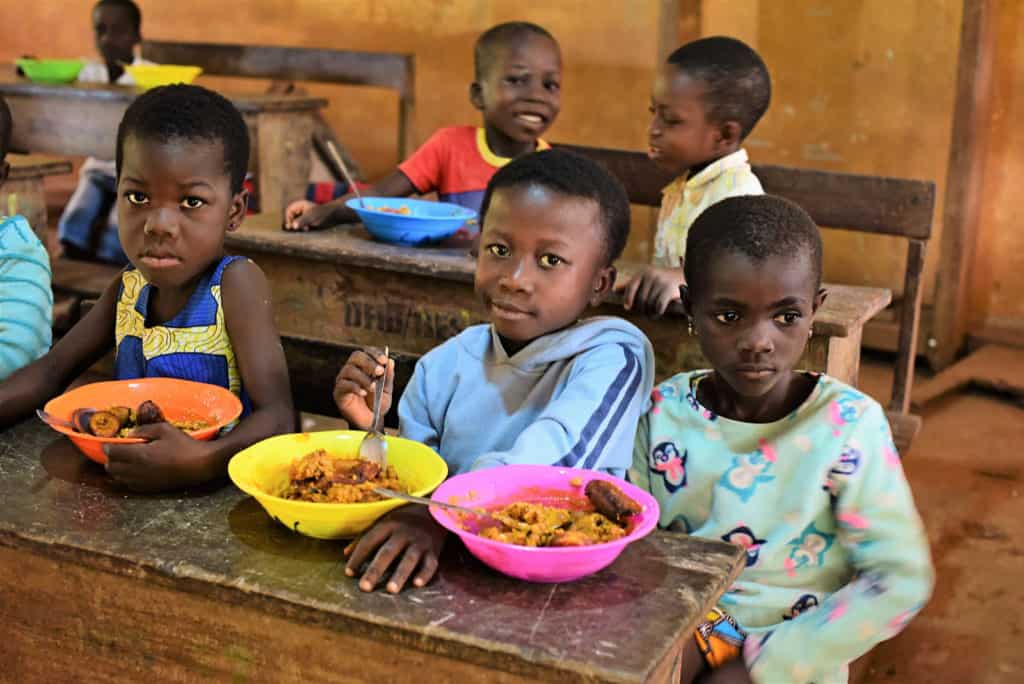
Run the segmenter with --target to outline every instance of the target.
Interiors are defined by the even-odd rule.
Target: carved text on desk
[[[411,304],[353,297],[349,297],[345,302],[344,326],[348,328],[359,329],[415,338],[427,338],[442,342],[456,335],[468,326],[487,321],[463,308],[450,308],[418,304]]]

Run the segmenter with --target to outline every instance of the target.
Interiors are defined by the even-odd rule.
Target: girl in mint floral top
[[[817,227],[800,207],[774,196],[729,198],[711,207],[693,225],[688,240],[683,301],[702,350],[714,370],[681,373],[655,388],[652,408],[639,427],[630,479],[651,492],[660,502],[662,527],[744,546],[747,560],[739,578],[720,600],[718,618],[699,629],[694,648],[681,681],[828,684],[847,681],[847,664],[902,629],[927,601],[934,582],[927,541],[881,407],[862,393],[830,377],[794,370],[810,334],[813,316],[827,294],[820,289],[821,243]],[[723,641],[701,639],[723,627]]]

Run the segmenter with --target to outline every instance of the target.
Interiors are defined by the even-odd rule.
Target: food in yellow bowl
[[[268,438],[236,454],[229,463],[229,475],[236,486],[257,499],[271,517],[290,529],[310,537],[325,539],[351,538],[368,528],[381,516],[405,503],[395,499],[355,503],[334,503],[294,500],[283,496],[291,485],[292,465],[319,449],[332,459],[356,459],[359,445],[366,433],[359,431],[328,431],[322,432],[289,434]],[[442,458],[427,446],[410,440],[387,436],[389,468],[393,468],[403,491],[418,496],[426,496],[445,480],[448,470]]]
[[[137,87],[142,90],[147,90],[155,87],[180,83],[189,84],[202,73],[202,68],[197,66],[169,65],[125,65],[125,69],[133,79]]]
[[[393,465],[387,465],[383,470],[378,463],[356,458],[335,458],[322,449],[318,449],[291,463],[289,484],[281,494],[285,499],[327,503],[361,503],[377,501],[387,498],[373,490],[378,486],[402,492],[403,486]]]

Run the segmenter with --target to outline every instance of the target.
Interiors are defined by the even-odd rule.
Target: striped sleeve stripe
[[[617,409],[606,425],[604,430],[597,442],[597,447],[592,450],[583,467],[587,469],[592,469],[596,466],[604,446],[607,445],[613,434],[618,427],[623,415],[636,396],[643,377],[643,370],[631,351],[627,349],[626,353],[633,356],[636,368],[626,392],[622,396]]]
[[[573,467],[582,460],[585,462],[595,460],[602,444],[598,443],[595,448],[591,448],[592,439],[617,403],[625,396],[627,404],[629,397],[627,390],[635,391],[637,381],[633,376],[640,377],[639,363],[635,354],[624,344],[619,343],[625,357],[625,364],[607,389],[600,403],[582,430],[578,441],[569,452],[554,465],[565,467]]]
[[[6,318],[0,318],[0,330],[5,326],[9,328],[17,327],[27,331],[32,335],[36,343],[48,346],[52,340],[46,339],[50,331],[49,326],[35,326],[16,319]]]

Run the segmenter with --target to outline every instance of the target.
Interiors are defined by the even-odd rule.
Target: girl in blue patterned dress
[[[137,98],[127,110],[118,130],[116,154],[120,241],[131,263],[107,288],[91,311],[48,354],[0,384],[0,426],[16,421],[53,396],[112,348],[116,350],[116,378],[172,377],[219,385],[237,394],[243,405],[242,417],[233,430],[210,442],[199,442],[166,423],[142,426],[134,434],[148,440],[145,444],[107,445],[107,473],[131,488],[149,490],[180,488],[223,476],[230,456],[258,440],[294,429],[294,416],[283,349],[274,322],[269,286],[261,270],[248,259],[224,256],[224,232],[237,229],[245,215],[247,194],[242,185],[248,163],[249,141],[246,126],[239,112],[224,97],[200,87],[179,85],[154,89]]]
[[[698,630],[682,681],[834,684],[847,680],[847,664],[902,629],[927,601],[934,583],[928,545],[881,406],[855,389],[825,375],[792,370],[803,354],[814,315],[827,294],[820,289],[822,252],[819,231],[807,214],[794,204],[770,195],[729,198],[707,209],[693,225],[688,238],[682,299],[694,334],[713,369],[678,374],[655,388],[651,410],[640,422],[630,479],[655,495],[661,505],[661,527],[741,545],[747,553],[740,576]]]

